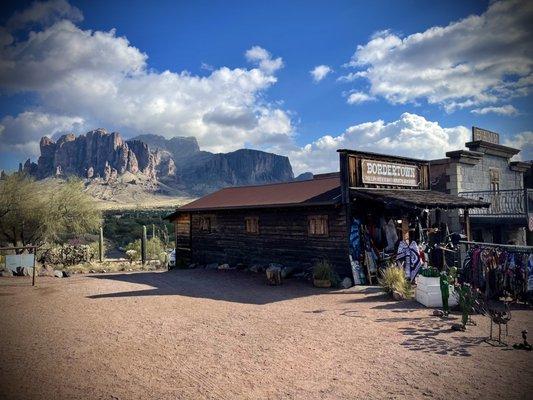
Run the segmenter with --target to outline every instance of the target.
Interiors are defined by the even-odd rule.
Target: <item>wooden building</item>
[[[247,265],[277,263],[302,269],[310,267],[318,260],[327,259],[341,276],[349,276],[351,272],[349,257],[350,251],[350,226],[354,218],[380,217],[385,216],[397,220],[407,220],[420,214],[423,210],[436,209],[483,207],[489,205],[479,201],[430,190],[429,165],[427,161],[348,150],[339,150],[340,172],[336,173],[316,175],[312,180],[264,185],[226,188],[208,195],[179,208],[166,218],[176,223],[176,249],[177,259],[181,258],[189,262],[204,264],[216,262],[233,264],[242,263]]]

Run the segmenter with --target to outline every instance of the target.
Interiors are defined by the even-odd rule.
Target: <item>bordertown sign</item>
[[[420,180],[420,171],[418,166],[411,164],[403,164],[364,159],[361,160],[362,178],[362,182],[368,184],[415,187],[419,186]]]
[[[483,141],[496,144],[499,144],[499,134],[491,131],[473,126],[472,129],[472,141]]]

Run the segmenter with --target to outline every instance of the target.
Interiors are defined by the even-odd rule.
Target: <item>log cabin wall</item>
[[[242,263],[246,265],[276,263],[300,269],[310,268],[317,260],[327,259],[340,276],[350,276],[346,219],[343,206],[325,206],[280,208],[275,209],[265,208],[230,210],[222,210],[207,212],[192,212],[191,238],[191,261],[199,264],[218,263],[228,263],[232,265]],[[310,236],[308,226],[310,217],[327,215],[328,225],[328,234],[324,236]],[[247,233],[245,229],[245,218],[258,218],[259,233]],[[211,224],[210,229],[206,231],[205,218],[209,219]]]

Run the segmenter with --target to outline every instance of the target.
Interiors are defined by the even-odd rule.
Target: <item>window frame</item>
[[[308,236],[313,237],[329,237],[330,230],[329,227],[329,216],[326,214],[317,214],[315,215],[309,215],[307,219],[307,226]],[[323,233],[316,233],[319,220],[321,224]],[[312,228],[314,222],[314,233]]]
[[[213,225],[212,216],[208,215],[203,216],[201,215],[198,220],[198,226],[199,232],[208,234],[213,232],[212,231]]]
[[[248,216],[244,218],[244,229],[246,234],[251,235],[259,235],[260,232],[259,227],[259,217],[257,216]],[[251,230],[247,229],[250,227],[255,227],[255,230]],[[249,222],[251,223],[249,226]]]

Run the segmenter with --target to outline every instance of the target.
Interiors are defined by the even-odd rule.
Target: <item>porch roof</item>
[[[457,209],[480,208],[490,207],[490,203],[482,201],[458,196],[431,190],[388,189],[370,188],[350,188],[350,195],[357,198],[375,201],[379,201],[387,205],[408,208],[422,208],[433,209],[437,208],[448,209]]]

